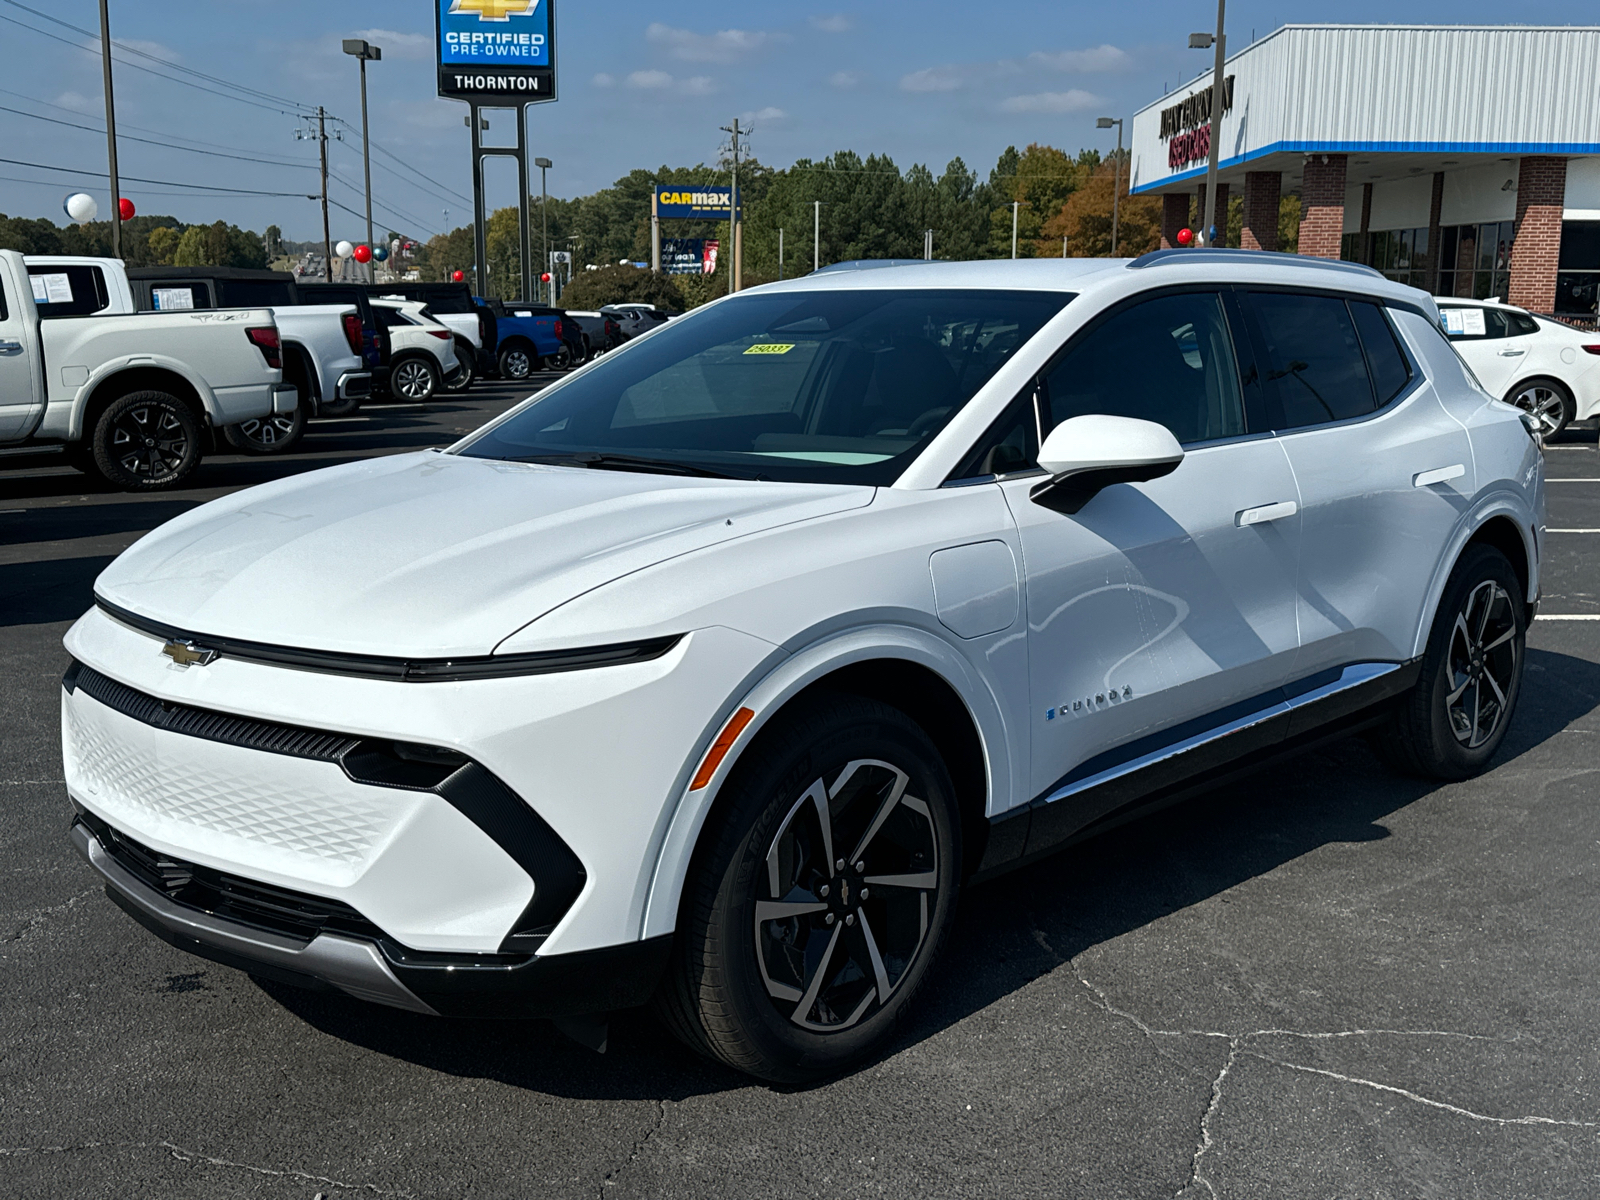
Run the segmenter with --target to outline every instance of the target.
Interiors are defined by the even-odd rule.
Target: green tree
[[[1034,143],[1018,154],[1014,147],[1007,147],[990,176],[994,199],[989,221],[988,256],[1000,258],[1011,256],[1014,201],[1022,205],[1016,212],[1018,255],[1026,258],[1039,241],[1044,223],[1060,211],[1070,195],[1090,176],[1099,162],[1098,151],[1082,151],[1076,161],[1057,148]]]
[[[208,226],[191,226],[184,230],[173,253],[173,266],[225,266],[261,269],[266,266],[266,255],[259,236],[219,220]]]
[[[1089,176],[1042,226],[1034,252],[1039,258],[1060,256],[1063,236],[1067,239],[1067,254],[1072,257],[1099,257],[1110,256],[1113,213],[1112,198],[1114,181],[1119,194],[1117,256],[1134,257],[1159,247],[1162,202],[1156,198],[1129,196],[1129,172],[1125,162],[1119,172],[1113,160],[1096,165]]]
[[[0,249],[16,250],[26,254],[61,254],[62,250],[60,230],[51,222],[43,219],[13,218],[0,213]]]
[[[659,274],[629,266],[616,265],[578,272],[561,297],[562,307],[579,311],[596,309],[609,304],[630,302],[654,304],[659,307],[681,312],[685,305],[685,298],[674,277]]]

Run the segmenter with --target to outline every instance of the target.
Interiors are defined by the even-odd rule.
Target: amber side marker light
[[[748,708],[742,707],[735,712],[714,742],[693,779],[690,790],[701,790],[707,786],[734,743],[756,714]]]

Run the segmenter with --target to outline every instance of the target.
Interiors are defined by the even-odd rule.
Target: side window
[[[948,477],[951,481],[978,479],[1034,469],[1037,465],[1038,445],[1035,391],[1031,386],[1012,403],[991,426],[969,454]]]
[[[41,318],[93,315],[109,306],[109,297],[103,273],[100,267],[79,264],[61,265],[30,265],[28,269],[35,301]]]
[[[1374,411],[1374,396],[1354,322],[1343,298],[1294,293],[1252,292],[1248,298],[1262,338],[1261,357],[1269,401],[1273,408],[1270,420],[1274,429],[1295,429],[1364,415]]]
[[[163,311],[208,309],[212,307],[208,283],[201,281],[153,281],[149,284],[152,310]]]
[[[0,321],[5,321],[9,319],[9,314],[4,280],[0,277]]]
[[[1506,316],[1511,325],[1513,336],[1522,336],[1535,334],[1539,333],[1539,325],[1535,319],[1525,313],[1507,313]]]
[[[1245,430],[1237,362],[1220,295],[1212,291],[1159,296],[1116,313],[1071,345],[1044,374],[1045,434],[1067,418],[1088,414],[1108,414],[1148,420],[1166,426],[1181,443],[1193,443],[1239,435]]]
[[[1514,331],[1505,313],[1497,309],[1474,306],[1446,306],[1441,308],[1446,336],[1452,341],[1477,341],[1501,339],[1512,336]]]
[[[1368,367],[1379,407],[1384,406],[1396,397],[1409,383],[1411,375],[1410,365],[1385,314],[1377,304],[1361,301],[1351,301],[1350,307],[1366,357]]]

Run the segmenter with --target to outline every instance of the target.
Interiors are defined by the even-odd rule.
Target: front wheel
[[[135,491],[159,490],[176,486],[194,470],[201,458],[199,423],[191,409],[176,397],[163,391],[149,390],[128,394],[113,402],[96,421],[91,439],[92,460],[98,473],[115,487]]]
[[[390,379],[390,390],[395,397],[406,402],[424,403],[432,399],[441,386],[439,369],[430,361],[421,357],[413,357],[402,360],[393,367]]]
[[[1575,403],[1565,387],[1553,379],[1537,378],[1518,385],[1506,396],[1507,402],[1533,415],[1538,420],[1542,439],[1548,441],[1563,431],[1576,416]]]
[[[685,888],[672,965],[655,1002],[670,1029],[693,1047],[740,1070],[774,1081],[797,1082],[838,1071],[883,1047],[931,968],[951,922],[960,874],[959,825],[949,773],[927,734],[900,711],[879,702],[841,695],[815,701],[763,735],[730,776]]]
[[[1389,723],[1378,731],[1378,746],[1391,763],[1409,773],[1446,780],[1461,780],[1484,771],[1505,737],[1518,698],[1525,657],[1526,607],[1515,571],[1502,552],[1482,545],[1470,548],[1457,565],[1446,586],[1431,630],[1418,684],[1401,701]]]
[[[498,361],[499,373],[503,379],[521,382],[529,378],[536,368],[536,358],[527,347],[520,345],[513,345],[504,348],[499,352]]]
[[[249,420],[223,428],[224,436],[230,444],[244,453],[254,455],[270,455],[286,453],[297,445],[305,432],[307,420],[307,401],[302,400],[290,414],[273,414],[262,418]]]

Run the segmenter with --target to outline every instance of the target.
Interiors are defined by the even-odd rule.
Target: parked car
[[[615,348],[622,343],[621,329],[615,318],[600,311],[581,311],[567,310],[567,316],[578,324],[584,335],[585,347],[585,361],[594,356]]]
[[[569,318],[566,310],[551,306],[512,300],[503,302],[504,310],[514,318],[547,318],[554,321],[554,333],[561,343],[553,355],[547,356],[546,367],[556,370],[567,370],[583,364],[588,359],[588,349],[581,324]]]
[[[94,608],[67,634],[63,757],[76,845],[143,925],[197,954],[422,1013],[562,1017],[653,1003],[679,1038],[725,1064],[774,1080],[835,1073],[886,1046],[927,980],[965,886],[1327,739],[1365,731],[1405,771],[1457,780],[1486,770],[1514,717],[1542,564],[1543,464],[1535,420],[1482,391],[1442,334],[1432,298],[1358,266],[1252,252],[1184,249],[1139,258],[933,264],[809,276],[718,300],[546,389],[446,450],[363,461],[229,495],[140,540],[97,579]]]
[[[630,340],[653,330],[670,318],[670,314],[658,311],[651,305],[630,304],[606,306],[600,310],[618,323],[623,341]]]
[[[465,283],[444,282],[426,283],[405,282],[365,285],[372,296],[397,297],[426,304],[432,317],[455,332],[456,355],[463,372],[446,390],[459,392],[467,390],[493,360],[485,354],[494,346],[493,315],[471,295],[470,286]]]
[[[124,490],[146,491],[177,486],[193,472],[216,432],[241,422],[294,412],[299,400],[295,387],[283,381],[280,335],[270,308],[252,307],[217,311],[135,313],[132,294],[122,263],[115,259],[55,256],[37,259],[0,250],[0,447],[11,452],[65,453],[67,462]]]
[[[1554,319],[1535,316],[1522,309],[1494,301],[1440,298],[1438,303],[1447,336],[1487,390],[1537,417],[1544,437],[1551,438],[1563,431],[1570,422],[1600,416],[1600,334],[1582,332]]]
[[[254,454],[287,453],[301,440],[308,420],[319,416],[349,414],[371,393],[372,373],[365,362],[361,318],[354,304],[305,304],[292,274],[225,267],[148,267],[129,269],[128,275],[137,311],[192,311],[270,305],[283,342],[285,379],[296,386],[301,400],[293,413],[271,415],[229,426],[224,434],[235,448]]]
[[[386,348],[388,371],[383,385],[392,398],[408,402],[421,403],[429,401],[449,382],[458,381],[462,368],[456,357],[454,331],[433,318],[421,302],[379,299],[371,302]]]
[[[499,378],[514,381],[525,380],[536,371],[546,369],[564,352],[566,331],[559,317],[495,299],[484,302],[495,317],[496,332],[495,355]]]

